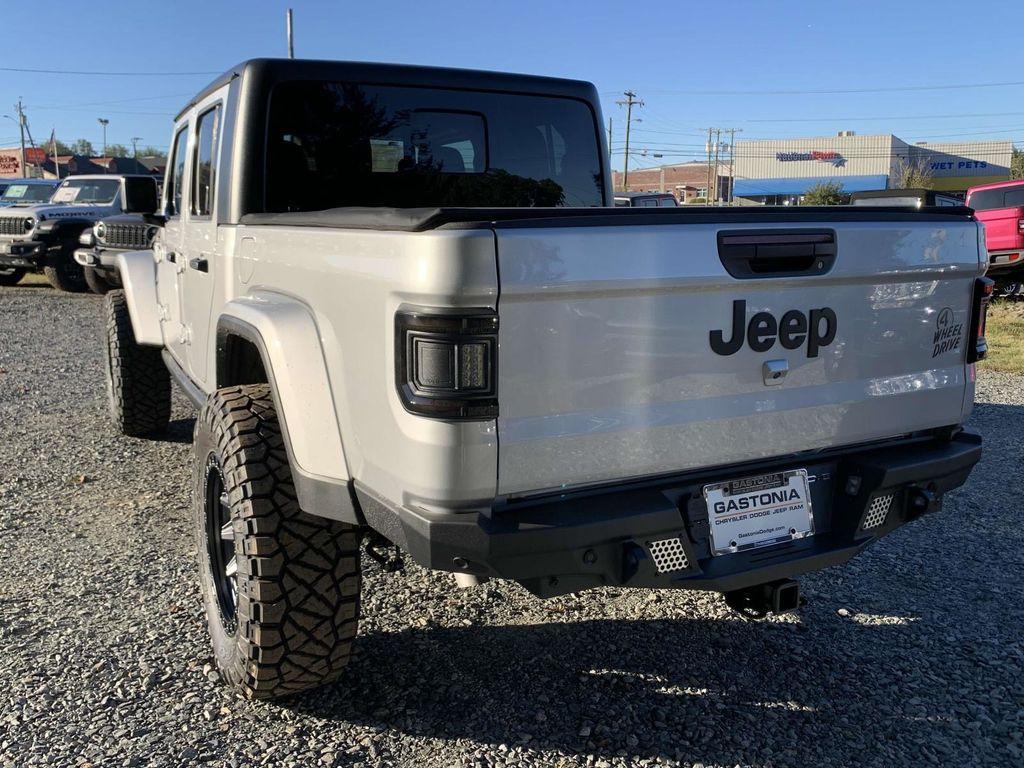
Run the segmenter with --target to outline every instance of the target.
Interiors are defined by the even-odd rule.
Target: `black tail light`
[[[404,407],[412,413],[441,419],[480,420],[495,419],[498,413],[497,385],[498,317],[494,311],[487,309],[461,311],[457,314],[416,309],[399,311],[396,315],[395,334],[395,359],[397,388]]]
[[[968,341],[967,362],[972,363],[984,359],[987,353],[987,343],[985,337],[985,330],[988,307],[993,294],[995,282],[991,279],[986,277],[976,279],[972,306],[971,329]]]

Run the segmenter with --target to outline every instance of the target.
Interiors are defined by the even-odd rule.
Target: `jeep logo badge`
[[[816,358],[820,349],[832,343],[836,335],[838,322],[835,311],[827,307],[810,310],[809,316],[798,310],[788,310],[778,320],[769,312],[757,312],[746,323],[746,300],[734,300],[732,311],[732,332],[727,341],[723,330],[711,330],[709,337],[711,349],[718,355],[729,356],[739,351],[745,341],[754,352],[766,352],[772,348],[777,339],[784,349],[793,350],[807,344],[806,354],[808,358]]]

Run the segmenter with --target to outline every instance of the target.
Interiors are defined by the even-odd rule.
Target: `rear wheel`
[[[304,513],[298,506],[284,443],[269,387],[263,384],[224,388],[211,395],[197,419],[194,438],[193,519],[197,538],[201,589],[218,671],[224,681],[249,698],[278,698],[328,683],[338,677],[348,663],[357,628],[360,582],[358,527]]]
[[[21,268],[0,268],[0,286],[11,286],[15,285],[23,278],[26,273],[26,270]]]
[[[170,375],[157,347],[143,346],[136,343],[124,291],[112,290],[106,295],[105,304],[107,335],[107,363],[106,378],[109,413],[117,429],[124,435],[140,437],[162,434],[166,429],[170,418],[171,402]]]
[[[116,286],[93,267],[83,267],[85,283],[94,294],[105,295]]]
[[[44,260],[44,273],[51,286],[58,290],[68,292],[84,292],[88,287],[85,278],[83,267],[73,259],[74,246],[67,246],[51,249]]]

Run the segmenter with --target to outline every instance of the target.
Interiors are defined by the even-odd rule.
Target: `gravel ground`
[[[449,577],[409,566],[404,578],[367,567],[358,655],[339,684],[285,704],[246,703],[215,683],[194,570],[187,486],[192,415],[184,399],[176,399],[170,443],[116,438],[107,424],[102,382],[100,300],[36,287],[0,289],[0,724],[0,764],[5,766],[324,765],[510,766],[535,765],[979,766],[1024,764],[1024,601],[1020,510],[1024,377],[982,374],[973,424],[986,434],[986,456],[967,487],[949,498],[943,513],[902,529],[846,566],[802,579],[811,604],[799,615],[752,623],[732,616],[716,594],[606,589],[543,602],[513,584],[494,583],[469,591],[453,591]]]

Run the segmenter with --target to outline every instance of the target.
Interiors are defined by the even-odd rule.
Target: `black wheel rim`
[[[211,579],[215,590],[223,625],[226,632],[233,634],[237,626],[237,561],[231,511],[222,471],[215,457],[211,455],[207,463],[204,500],[206,527],[206,540]]]

